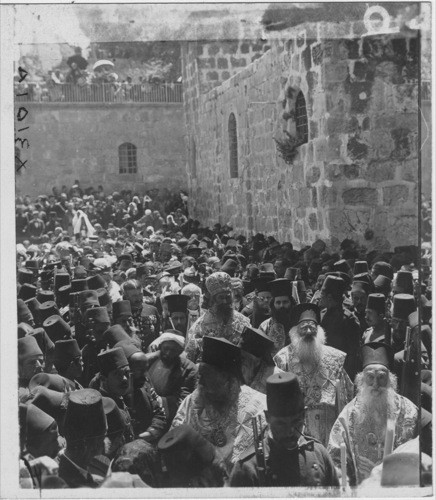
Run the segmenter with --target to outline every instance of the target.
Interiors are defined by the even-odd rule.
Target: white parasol
[[[108,65],[112,67],[114,67],[114,65],[111,61],[107,60],[98,60],[93,66],[93,71],[94,71],[98,68],[102,66],[106,66]]]

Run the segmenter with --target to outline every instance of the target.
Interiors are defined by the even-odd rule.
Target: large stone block
[[[408,187],[404,185],[398,185],[394,186],[383,187],[383,201],[384,205],[389,206],[396,206],[401,205],[408,201],[409,191]]]
[[[410,161],[405,161],[403,162],[401,167],[402,175],[402,179],[406,181],[415,182],[417,182],[418,178],[418,164],[417,160],[408,160]]]
[[[351,188],[346,190],[342,193],[342,197],[344,204],[349,205],[365,205],[369,206],[376,205],[378,201],[378,197],[377,190],[373,188]]]
[[[369,181],[377,183],[394,179],[396,171],[399,166],[398,162],[392,161],[382,161],[372,160],[368,165],[366,169],[364,174],[364,178]]]

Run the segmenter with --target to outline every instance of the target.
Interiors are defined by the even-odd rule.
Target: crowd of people
[[[344,240],[336,253],[320,239],[301,249],[259,233],[249,238],[236,234],[228,224],[206,227],[189,217],[186,193],[151,190],[144,196],[130,191],[105,193],[103,187],[82,189],[78,180],[71,188],[53,189],[50,195],[17,198],[17,251],[18,395],[20,432],[20,483],[23,488],[176,487],[244,487],[255,486],[366,487],[431,485],[432,475],[432,434],[431,263],[427,247],[398,246],[391,252],[368,251],[349,238]]]

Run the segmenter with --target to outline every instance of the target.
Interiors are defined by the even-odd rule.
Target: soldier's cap
[[[176,294],[172,294],[164,297],[164,299],[167,303],[168,309],[170,315],[177,312],[187,313],[187,305],[190,299],[189,295]]]
[[[284,296],[292,297],[292,283],[287,279],[283,278],[279,278],[271,281],[269,283],[270,290],[273,298]]]
[[[342,272],[348,274],[349,276],[351,272],[351,268],[349,264],[346,259],[341,259],[333,264],[333,267],[334,271],[338,272]]]
[[[367,273],[363,273],[355,274],[352,282],[361,281],[365,282],[369,284],[372,289],[373,285],[373,281],[370,275],[366,272]]]
[[[393,285],[393,291],[399,293],[409,294],[413,295],[414,289],[413,280],[413,276],[412,272],[406,271],[398,271],[395,279]]]
[[[131,341],[131,338],[125,330],[119,324],[115,324],[106,330],[103,335],[103,343],[108,346],[112,348],[116,344],[121,341]]]
[[[45,355],[54,351],[54,344],[51,340],[46,331],[41,327],[37,327],[34,331],[30,333],[36,340],[39,346]]]
[[[132,343],[131,339],[127,340],[122,340],[116,343],[113,347],[116,348],[122,348],[127,359],[129,361],[130,357],[134,354],[142,351]]]
[[[270,415],[278,417],[283,417],[292,416],[304,411],[304,395],[301,390],[297,376],[291,372],[274,374],[269,377],[266,382],[267,408]]]
[[[40,322],[44,323],[45,320],[51,316],[56,315],[60,315],[59,310],[55,302],[53,301],[48,301],[41,304],[40,304],[38,313]]]
[[[379,314],[385,314],[386,310],[386,299],[384,295],[380,293],[373,293],[368,295],[366,308],[372,310],[376,311]]]
[[[57,374],[39,373],[34,375],[30,381],[28,387],[31,392],[38,386],[42,386],[55,391],[61,392],[65,392],[71,388],[71,382],[67,379]]]
[[[309,320],[315,321],[319,326],[320,320],[320,308],[316,304],[310,303],[301,303],[293,307],[291,313],[291,328],[297,325],[302,321],[311,319]]]
[[[251,327],[245,327],[242,333],[240,341],[239,346],[242,350],[247,352],[258,358],[263,358],[267,355],[270,354],[274,346],[274,342],[259,329]]]
[[[324,281],[322,286],[321,291],[327,294],[330,294],[336,297],[340,297],[344,294],[346,285],[344,280],[338,276],[327,275]]]
[[[268,291],[270,291],[270,288],[269,283],[273,280],[269,278],[259,277],[251,281],[252,285],[257,292],[258,293]]]
[[[86,280],[88,285],[88,289],[91,290],[97,290],[100,288],[104,288],[106,285],[106,281],[101,275],[97,274],[93,276],[89,276]]]
[[[22,284],[29,283],[27,284],[32,284],[34,280],[34,276],[32,271],[26,268],[20,268],[17,273],[18,277],[18,283]]]
[[[215,450],[212,444],[208,441],[190,426],[186,424],[182,424],[172,429],[163,436],[159,441],[157,446],[159,451],[165,454],[169,454],[176,451],[186,451],[190,450],[200,459],[202,463],[207,464],[211,463],[215,457]]]
[[[203,345],[202,362],[213,366],[224,371],[228,371],[234,374],[239,374],[241,366],[241,349],[223,338],[204,336],[203,339]]]
[[[369,365],[374,364],[380,364],[386,367],[391,371],[393,369],[394,357],[394,353],[391,347],[387,344],[383,342],[370,342],[365,344],[361,347],[362,359],[362,367],[364,368]]]
[[[92,290],[86,289],[88,290],[83,290],[79,292],[78,293],[78,300],[79,306],[82,310],[87,309],[90,307],[99,306],[98,295],[96,290]]]
[[[51,341],[55,343],[56,341],[71,337],[71,329],[67,322],[65,322],[59,314],[54,314],[45,319],[43,323],[43,327],[47,333]]]
[[[107,428],[106,417],[104,412],[102,396],[99,392],[93,389],[82,389],[71,392],[64,422],[64,432],[67,442],[84,439],[103,437],[106,433]]]
[[[351,292],[364,292],[367,296],[371,291],[371,286],[365,281],[353,281],[352,286]]]
[[[392,266],[388,263],[383,261],[378,261],[372,265],[373,270],[379,275],[383,275],[391,280],[393,279],[393,274],[394,274]]]
[[[39,290],[37,293],[36,297],[39,303],[42,304],[46,302],[54,302],[55,299],[54,292],[50,290]]]
[[[132,313],[130,301],[126,300],[122,300],[113,303],[113,316],[114,320],[121,317],[128,317],[132,316]]]
[[[67,273],[56,273],[54,277],[54,288],[57,293],[59,289],[64,286],[70,285],[70,275]]]
[[[29,404],[28,406],[26,422],[26,434],[28,437],[32,437],[40,435],[52,425],[55,419],[49,415],[38,407],[33,404]]]
[[[17,318],[19,322],[33,319],[33,316],[30,309],[29,308],[27,303],[22,300],[24,299],[17,299]]]
[[[368,263],[365,261],[355,261],[353,270],[354,274],[354,275],[363,273],[367,273],[369,272]]]
[[[93,320],[95,323],[102,324],[109,324],[110,326],[110,320],[107,308],[105,307],[96,307],[89,309],[87,309],[84,315],[84,320],[87,321]]]
[[[375,278],[374,283],[374,287],[375,291],[383,293],[384,295],[388,295],[391,291],[392,285],[392,280],[383,275],[380,275]]]
[[[20,339],[26,336],[26,335],[30,335],[34,332],[34,328],[28,324],[24,322],[20,322],[18,325],[18,339]]]
[[[20,289],[18,294],[18,298],[20,298],[25,301],[32,298],[36,297],[37,289],[37,287],[29,283],[23,283]]]
[[[57,363],[57,362],[67,364],[74,360],[82,355],[81,351],[76,340],[76,339],[57,340],[54,345],[54,362]]]
[[[87,289],[87,280],[85,279],[74,279],[72,280],[71,281],[71,293],[79,292]]]
[[[114,348],[104,351],[97,356],[98,365],[100,370],[101,375],[108,377],[109,373],[115,370],[129,366],[128,361],[124,352],[122,348],[118,347],[119,348]]]
[[[32,356],[38,356],[38,355],[42,356],[43,354],[35,338],[31,334],[18,339],[18,357],[20,362]]]
[[[102,397],[103,403],[104,412],[106,417],[107,425],[107,431],[106,435],[110,437],[122,432],[126,429],[127,425],[126,419],[123,416],[119,408],[113,399],[109,397]]]
[[[105,288],[99,288],[97,291],[99,306],[107,306],[110,302],[110,298],[108,290]]]
[[[229,258],[221,265],[220,272],[224,272],[230,275],[232,277],[238,268],[239,264],[236,259],[231,258]]]
[[[392,453],[383,459],[383,465],[381,479],[381,486],[386,487],[415,486],[419,486],[420,482],[420,458],[419,453]]]
[[[290,281],[296,281],[300,275],[300,269],[298,268],[292,267],[288,267],[285,272],[284,277],[286,279]]]
[[[36,406],[57,421],[63,417],[66,411],[68,405],[69,393],[60,392],[41,386],[37,386],[33,392],[34,396],[30,403]]]
[[[415,299],[413,295],[409,294],[398,294],[393,297],[393,306],[392,317],[394,318],[401,319],[407,321],[409,316],[412,312],[416,311],[417,308]]]

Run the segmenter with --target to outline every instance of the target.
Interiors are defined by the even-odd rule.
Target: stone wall
[[[415,33],[365,36],[362,23],[331,26],[319,23],[315,25],[303,25],[294,30],[286,42],[272,40],[270,51],[206,94],[202,94],[205,73],[192,71],[191,78],[185,80],[185,108],[188,134],[187,141],[190,168],[191,212],[204,223],[229,222],[236,231],[248,235],[258,232],[273,234],[281,241],[290,241],[297,247],[311,243],[318,237],[328,241],[334,249],[344,237],[357,239],[369,248],[387,249],[401,243],[414,244],[417,238],[417,144],[418,122],[417,95],[417,46]],[[285,163],[278,155],[274,138],[284,140],[284,129],[296,138],[296,121],[292,107],[300,90],[306,99],[309,132],[308,141],[297,148],[297,154],[292,164]],[[228,121],[231,112],[236,116],[239,159],[239,174],[237,178],[230,177]],[[195,68],[200,62],[193,47],[186,47],[182,58],[185,68]]]
[[[184,142],[185,130],[182,104],[164,103],[105,104],[79,103],[19,103],[27,108],[28,113],[24,121],[29,128],[26,132],[30,147],[22,152],[22,160],[28,159],[26,169],[22,168],[16,178],[17,194],[28,194],[32,196],[51,191],[52,186],[72,185],[77,178],[83,187],[102,185],[107,192],[115,190],[131,189],[142,194],[151,187],[186,188],[186,152]],[[137,146],[137,174],[119,174],[118,147],[126,141]]]

